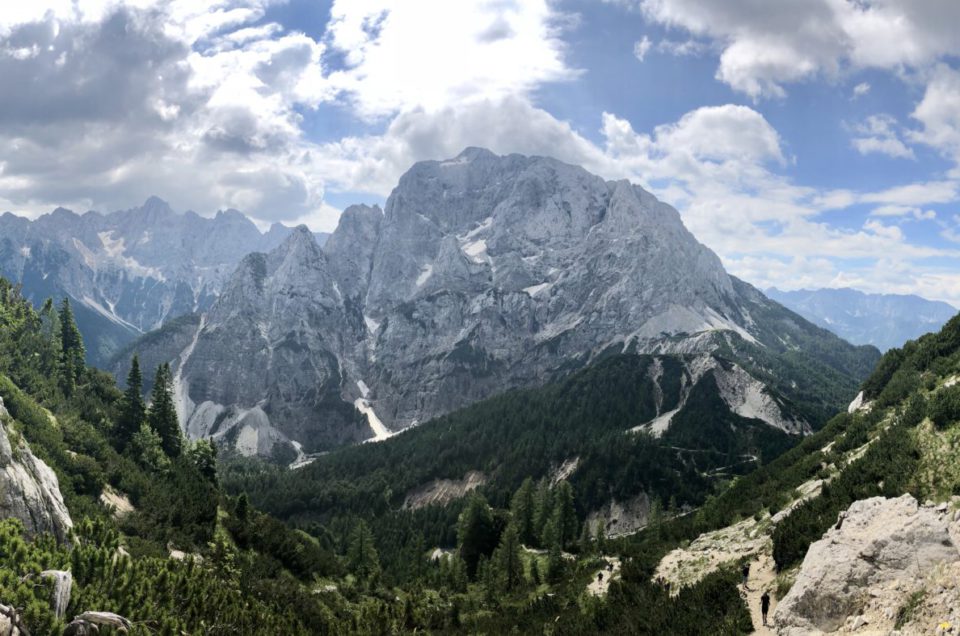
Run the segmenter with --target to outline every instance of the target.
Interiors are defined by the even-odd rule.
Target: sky
[[[400,176],[417,160],[453,158],[466,146],[553,156],[610,179],[630,179],[677,208],[694,236],[719,254],[728,271],[762,288],[854,287],[868,292],[911,293],[960,305],[960,28],[960,2],[949,0],[407,0],[30,0],[0,7],[0,209],[35,217],[58,206],[105,211],[134,207],[155,193],[179,209],[209,215],[223,208],[238,208],[264,226],[274,222],[305,223],[318,232],[335,229],[340,211],[352,203],[383,203]]]

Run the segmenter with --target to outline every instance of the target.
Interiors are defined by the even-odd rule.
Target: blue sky
[[[0,208],[35,216],[58,206],[106,210],[135,206],[152,193],[205,215],[226,207],[240,208],[265,226],[272,222],[306,223],[318,231],[334,228],[340,210],[354,202],[383,202],[401,174],[416,160],[448,158],[470,144],[504,153],[549,154],[611,179],[629,178],[678,208],[691,232],[720,255],[729,271],[759,286],[798,287],[850,286],[873,292],[915,293],[960,305],[960,34],[960,3],[947,0],[422,0],[416,2],[283,0],[37,0],[0,11],[0,83],[17,88],[0,99]]]

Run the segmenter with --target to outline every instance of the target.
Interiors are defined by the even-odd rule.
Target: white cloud
[[[955,202],[960,196],[960,184],[954,181],[940,181],[918,182],[902,186],[897,186],[876,192],[864,194],[861,198],[861,202],[890,205],[913,206],[921,206],[926,204]]]
[[[635,42],[633,51],[635,56],[639,61],[643,62],[647,54],[653,45],[652,41],[647,36],[643,36],[641,40]]]
[[[916,159],[913,151],[901,140],[896,120],[892,116],[885,114],[877,114],[867,117],[865,121],[853,127],[854,136],[852,140],[853,147],[862,155],[874,153],[882,154],[894,158]]]
[[[915,220],[933,220],[937,218],[937,213],[933,210],[924,210],[918,207],[907,206],[896,204],[886,204],[873,209],[870,214],[877,217],[909,217]]]
[[[453,105],[475,100],[496,100],[527,93],[542,83],[570,79],[577,75],[563,61],[564,44],[560,38],[562,20],[546,0],[461,1],[435,0],[396,3],[389,0],[337,0],[332,7],[328,36],[332,48],[346,55],[348,69],[331,72],[328,81],[332,89],[347,95],[361,115],[376,117],[419,108],[435,111]],[[425,25],[436,25],[425,32]]]
[[[852,95],[854,99],[861,97],[869,93],[871,89],[871,85],[866,82],[862,82],[854,86],[853,90]]]
[[[960,164],[960,73],[945,65],[940,65],[935,70],[931,79],[927,85],[923,98],[912,113],[912,117],[921,124],[922,129],[912,132],[911,137],[914,141],[931,146]]]
[[[648,19],[716,42],[722,49],[716,75],[718,79],[755,98],[785,96],[785,84],[822,76],[835,77],[845,69],[877,68],[882,69],[921,68],[943,57],[960,53],[960,31],[954,27],[960,20],[960,4],[950,0],[875,0],[868,2],[857,0],[780,0],[776,2],[757,2],[753,0],[635,0],[629,4],[641,8]]]
[[[703,42],[693,39],[680,40],[662,39],[656,46],[657,51],[674,56],[689,56],[694,57],[699,56],[705,53],[709,50],[709,45]]]

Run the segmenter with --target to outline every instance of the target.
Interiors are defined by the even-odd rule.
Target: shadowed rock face
[[[0,398],[0,518],[15,518],[22,521],[29,536],[48,532],[61,541],[67,541],[73,524],[63,500],[56,475],[49,466],[34,456],[26,442],[10,434],[10,417]]]
[[[371,437],[371,429],[352,406],[362,401],[390,430],[398,430],[511,388],[539,384],[580,367],[604,352],[710,353],[731,340],[713,336],[726,332],[742,343],[760,343],[772,329],[762,316],[778,307],[753,288],[727,275],[716,255],[693,238],[675,210],[628,181],[608,182],[581,169],[549,158],[514,155],[499,157],[480,149],[468,149],[452,160],[420,162],[403,176],[384,207],[348,207],[322,251],[305,228],[298,229],[276,250],[246,257],[202,320],[187,321],[137,347],[143,358],[174,361],[183,420],[191,437],[211,435],[229,441],[246,453],[269,454],[278,442],[297,441],[307,453]],[[123,379],[125,364],[114,370]]]

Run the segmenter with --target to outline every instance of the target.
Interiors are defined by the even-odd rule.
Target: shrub
[[[943,430],[960,419],[960,383],[950,387],[944,388],[935,394],[931,401],[929,409],[929,415],[937,429]]]

